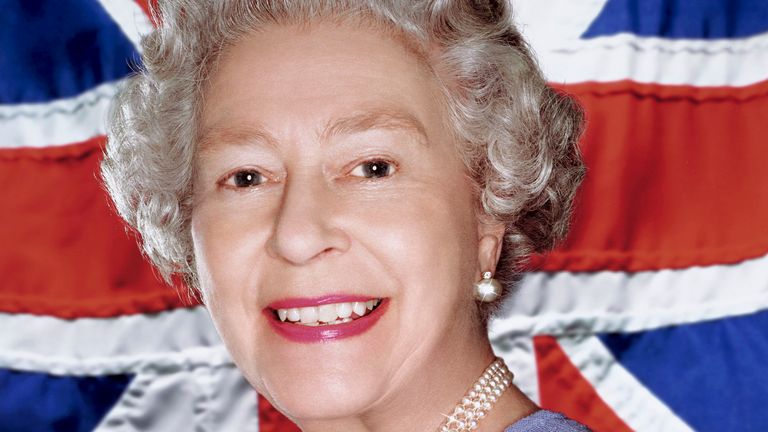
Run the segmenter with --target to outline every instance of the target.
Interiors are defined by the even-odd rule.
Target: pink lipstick
[[[287,319],[284,314],[281,321],[276,310],[280,309],[284,311],[290,308],[305,308],[342,303],[364,302],[376,301],[376,298],[358,296],[336,295],[314,298],[294,298],[282,300],[273,303],[263,310],[264,315],[272,327],[279,335],[292,342],[303,343],[329,342],[344,339],[362,334],[371,329],[388,309],[389,299],[383,299],[371,310],[367,310],[365,314],[360,317],[358,311],[354,313],[354,318],[348,321],[331,324],[319,323],[315,325],[308,325],[297,322],[295,317]]]

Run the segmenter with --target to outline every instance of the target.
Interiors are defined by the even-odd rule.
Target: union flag
[[[600,431],[768,431],[768,368],[768,156],[768,2],[761,0],[515,0],[515,17],[552,85],[577,97],[587,110],[588,127],[581,145],[590,172],[579,194],[571,234],[559,250],[534,258],[530,271],[489,331],[495,348],[516,374],[515,383],[541,406],[562,412]],[[117,218],[97,177],[105,137],[103,118],[119,85],[140,63],[140,38],[153,28],[145,3],[128,0],[5,0],[0,28],[0,365],[0,431],[296,431],[295,427],[255,394],[235,368],[202,307],[163,284],[139,252],[135,238]]]

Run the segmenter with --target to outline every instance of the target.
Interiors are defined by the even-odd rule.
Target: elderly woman
[[[125,87],[116,103],[102,174],[121,216],[142,235],[143,250],[166,278],[180,274],[201,297],[236,364],[256,389],[305,431],[585,430],[580,425],[552,412],[541,411],[513,385],[511,373],[491,351],[486,324],[505,295],[512,291],[520,264],[530,252],[549,250],[566,233],[571,201],[584,172],[576,145],[583,117],[575,102],[547,87],[524,41],[511,23],[509,7],[504,1],[414,0],[175,0],[160,3],[159,27],[144,40],[144,69]]]

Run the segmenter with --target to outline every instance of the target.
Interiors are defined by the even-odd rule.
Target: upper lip
[[[283,309],[307,307],[318,306],[337,303],[356,302],[363,302],[383,297],[381,297],[366,295],[333,294],[331,295],[327,295],[315,297],[293,297],[281,299],[273,302],[266,307],[269,309]]]

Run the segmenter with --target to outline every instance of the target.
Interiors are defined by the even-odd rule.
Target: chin
[[[331,419],[356,416],[362,414],[379,400],[384,392],[384,378],[370,362],[370,356],[366,362],[360,361],[361,356],[349,355],[335,347],[313,347],[311,354],[299,357],[277,357],[269,361],[270,366],[258,371],[260,385],[254,385],[276,408],[293,420],[298,422]]]
[[[343,418],[361,415],[383,398],[388,388],[389,374],[382,372],[391,369],[387,366],[393,362],[395,342],[390,335],[397,333],[390,328],[396,323],[393,317],[384,316],[377,324],[364,333],[338,340],[303,343],[288,339],[270,324],[261,326],[248,352],[233,352],[236,362],[254,388],[269,400],[277,409],[296,422]]]

